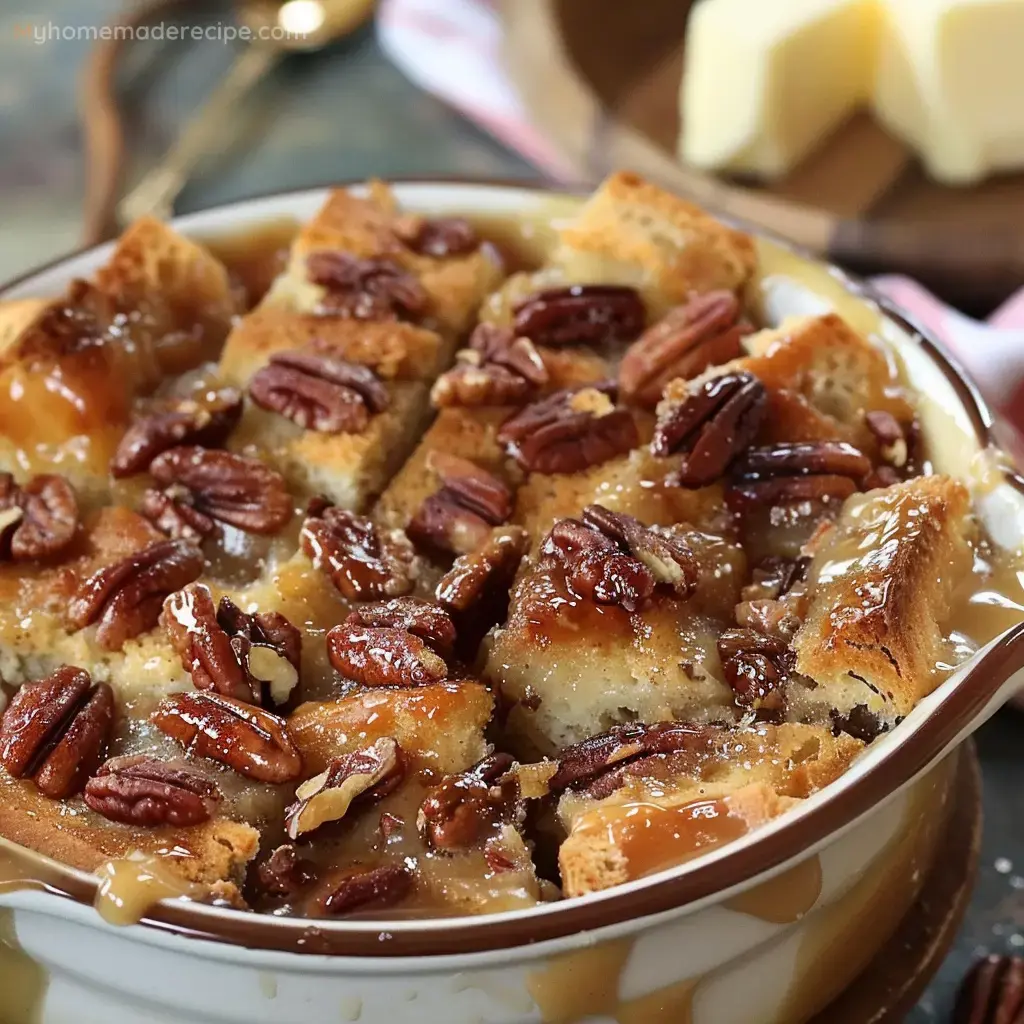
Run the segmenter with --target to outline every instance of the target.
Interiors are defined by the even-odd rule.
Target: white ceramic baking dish
[[[93,907],[97,879],[0,842],[0,944],[0,1019],[58,1024],[124,1024],[159,1021],[276,1022],[365,1021],[392,1024],[567,1024],[579,1020],[636,1024],[795,1024],[822,1007],[864,967],[914,900],[943,830],[960,744],[1024,682],[1024,625],[1017,625],[981,650],[918,706],[896,730],[879,738],[840,780],[761,830],[687,865],[603,893],[519,912],[471,919],[331,922],[277,919],[173,900],[152,907],[139,924],[118,928],[104,922]],[[991,453],[991,415],[954,363],[934,344],[855,281],[766,241],[761,248],[770,271],[759,287],[767,318],[836,306],[855,326],[887,343],[925,399],[921,417],[939,468],[977,480],[981,513],[995,541],[1017,551],[1024,541],[1024,483]],[[457,183],[406,183],[395,186],[403,206],[426,213],[542,217],[569,212],[576,200],[522,187]],[[242,202],[178,220],[179,229],[201,238],[241,230],[279,217],[309,218],[325,197],[322,189]],[[110,251],[100,248],[69,257],[0,289],[0,300],[58,294],[71,277],[89,275]],[[16,944],[38,967],[9,950]]]

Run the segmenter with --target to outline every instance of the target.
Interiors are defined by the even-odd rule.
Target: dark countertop
[[[539,180],[540,173],[437,101],[416,89],[385,59],[369,30],[328,53],[291,60],[261,87],[250,108],[225,130],[236,142],[233,152],[206,170],[181,196],[177,210],[186,212],[262,192],[372,176],[463,175]],[[54,39],[38,44],[15,31],[20,25],[100,25],[119,9],[116,0],[9,0],[0,13],[0,281],[77,245],[83,174],[75,108],[76,82],[89,41]],[[1017,712],[1003,711],[977,734],[986,791],[984,845],[974,899],[953,951],[908,1023],[947,1022],[957,982],[975,956],[988,951],[1024,952],[1024,792],[1020,771],[1024,721]],[[184,115],[198,105],[230,58],[225,43],[137,43],[119,80],[131,94],[131,146],[135,170],[149,166],[172,138]]]

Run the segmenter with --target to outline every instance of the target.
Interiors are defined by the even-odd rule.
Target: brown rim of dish
[[[973,664],[968,673],[912,735],[840,793],[747,846],[728,851],[714,861],[681,866],[676,875],[631,884],[625,892],[614,889],[497,920],[492,916],[413,922],[409,920],[315,922],[222,910],[175,899],[154,905],[140,924],[178,935],[258,949],[307,954],[385,958],[455,955],[524,947],[681,908],[712,895],[739,886],[799,856],[804,851],[858,819],[922,772],[984,707],[1009,677],[1024,667],[1024,621],[1007,632],[996,646]],[[938,341],[865,282],[836,267],[824,263],[850,293],[877,306],[884,315],[917,341],[954,387],[982,446],[996,445],[993,414],[956,359]],[[88,905],[94,901],[98,884],[83,873],[0,837],[0,849],[7,847],[32,864],[35,888]],[[435,177],[393,179],[388,183],[514,188],[529,192],[581,194],[578,190],[543,187],[518,181],[499,181]],[[0,299],[12,288],[95,247],[88,247],[54,260],[1,286]],[[273,192],[223,205],[230,207],[259,199],[354,185],[359,181]],[[820,264],[814,255],[759,229],[739,225]],[[1006,482],[1024,495],[1024,478],[1014,470],[1003,470]]]

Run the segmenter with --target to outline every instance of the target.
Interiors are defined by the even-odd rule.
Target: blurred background
[[[302,46],[277,44],[256,59],[237,27],[274,24],[281,7],[164,0],[146,9],[117,0],[6,0],[0,8],[0,281],[118,228],[118,205],[192,133],[194,163],[180,189],[135,194],[136,212],[163,199],[180,214],[260,193],[369,177],[470,176],[588,186],[614,166],[633,166],[708,204],[826,250],[842,261],[885,276],[880,285],[948,339],[1002,411],[1024,422],[1019,368],[1024,360],[1024,302],[1014,294],[1024,281],[1024,177],[1013,173],[953,187],[926,174],[907,147],[861,110],[836,127],[827,122],[811,150],[770,180],[678,162],[680,88],[689,4],[533,0],[396,0],[332,0],[339,23],[328,33],[310,0],[292,0],[293,23],[311,36]],[[909,1019],[914,1024],[947,1020],[958,980],[978,954],[1024,950],[1024,802],[1018,781],[1021,720],[1006,710],[979,734],[986,802],[984,843],[974,901],[947,962]],[[214,110],[208,139],[195,135],[195,118],[235,64],[235,93]]]

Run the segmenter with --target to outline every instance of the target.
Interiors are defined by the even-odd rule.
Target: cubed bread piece
[[[515,411],[505,407],[465,408],[454,407],[441,410],[412,453],[382,495],[374,510],[374,518],[388,528],[405,528],[424,500],[438,489],[437,475],[427,466],[432,452],[440,452],[467,459],[501,479],[511,482],[505,454],[495,438],[499,427]]]
[[[301,705],[289,719],[289,732],[303,754],[308,774],[324,770],[332,759],[366,748],[385,737],[396,739],[401,751],[402,779],[397,789],[378,802],[356,805],[346,815],[346,831],[322,838],[314,852],[329,890],[334,869],[371,870],[380,866],[402,864],[414,873],[414,882],[399,904],[404,909],[422,908],[437,914],[474,914],[532,906],[540,897],[540,890],[528,849],[518,831],[510,825],[478,821],[479,830],[459,831],[459,842],[443,849],[436,849],[421,820],[421,809],[432,788],[448,776],[457,777],[485,757],[489,749],[483,735],[493,709],[493,698],[479,682],[460,681],[403,689],[372,689],[336,700]]]
[[[153,390],[165,376],[180,373],[217,357],[238,305],[224,266],[204,249],[152,218],[143,218],[123,233],[108,263],[98,271],[94,283],[74,281],[64,297],[46,305],[0,355],[0,469],[16,472],[26,469],[60,471],[85,490],[96,491],[105,488],[108,462],[129,420],[134,398]]]
[[[453,341],[468,329],[483,297],[499,284],[502,274],[500,259],[492,246],[482,245],[467,254],[438,258],[415,253],[399,235],[417,219],[402,214],[390,189],[380,181],[370,182],[364,196],[358,196],[351,190],[333,190],[317,215],[302,228],[294,244],[288,274],[276,284],[269,297],[270,302],[290,301],[298,308],[308,310],[319,301],[322,289],[307,283],[305,261],[314,252],[344,252],[363,259],[385,259],[393,261],[416,277],[428,296],[427,321],[434,321],[442,332]],[[454,349],[448,348],[448,359]]]
[[[599,891],[684,863],[715,847],[734,841],[775,818],[794,802],[780,796],[768,785],[753,783],[736,790],[709,785],[706,796],[628,806],[614,803],[596,808],[580,817],[559,850],[559,864],[565,896],[573,897]]]
[[[679,457],[656,458],[645,445],[621,457],[573,474],[531,474],[518,491],[513,521],[525,527],[537,547],[556,519],[577,516],[589,504],[598,503],[613,511],[627,513],[650,525],[670,525],[685,523],[701,528],[724,533],[731,529],[731,518],[725,509],[721,485],[691,490],[665,482],[678,467]]]
[[[887,411],[903,424],[913,419],[913,410],[899,386],[892,363],[880,348],[860,336],[836,313],[816,317],[792,317],[777,328],[764,330],[746,338],[743,344],[752,355],[729,364],[731,368],[748,370],[759,378],[771,393],[785,392],[765,414],[761,440],[765,442],[816,440],[830,437],[848,441],[873,456],[878,444],[863,420],[866,412]]]
[[[843,717],[862,705],[883,724],[892,725],[941,680],[935,667],[943,652],[942,624],[949,618],[952,592],[972,568],[970,498],[966,487],[948,476],[930,476],[849,498],[835,527],[819,540],[809,574],[811,598],[806,620],[794,639],[798,671],[814,681],[808,688],[795,681],[789,690],[790,714],[800,717],[827,716],[833,710]]]
[[[415,765],[428,768],[439,775],[463,771],[486,755],[487,749],[483,733],[493,710],[493,698],[484,686],[474,681],[441,683],[405,689],[372,689],[336,700],[302,704],[289,718],[289,732],[302,753],[308,772],[314,774],[323,771],[331,759],[364,747],[385,736],[392,736]]]
[[[559,801],[558,816],[567,834],[558,854],[566,895],[583,895],[685,862],[717,845],[739,838],[841,775],[864,747],[849,735],[833,736],[829,729],[804,725],[759,723],[748,727],[710,730],[709,750],[697,757],[692,752],[653,756],[615,764],[623,783],[609,795],[597,799],[586,791],[567,791]]]
[[[165,539],[148,521],[126,508],[111,506],[89,515],[62,560],[58,564],[28,563],[0,565],[0,674],[5,682],[16,685],[48,675],[61,665],[75,665],[87,670],[95,681],[110,682],[119,698],[136,702],[140,714],[167,693],[191,687],[191,681],[160,626],[126,641],[121,651],[105,650],[97,641],[95,624],[70,633],[67,620],[68,606],[80,583],[96,572]]]
[[[545,755],[623,722],[680,719],[696,721],[731,721],[734,715],[733,691],[722,679],[716,639],[730,618],[746,570],[741,549],[711,535],[686,530],[679,535],[689,543],[701,566],[701,583],[688,601],[658,592],[650,604],[635,612],[579,596],[569,588],[564,570],[547,558],[524,571],[513,592],[507,623],[489,641],[484,673],[511,705],[506,726],[512,749],[522,756]]]
[[[425,383],[396,382],[388,385],[389,405],[384,411],[371,416],[363,431],[331,433],[302,429],[286,417],[248,402],[241,422],[230,438],[230,447],[234,450],[256,455],[270,464],[284,476],[292,492],[302,499],[322,495],[341,508],[361,511],[382,490],[420,436],[430,414]]]
[[[86,808],[79,798],[60,803],[41,796],[31,783],[12,779],[0,769],[0,836],[84,871],[94,871],[107,861],[124,859],[138,854],[158,856],[169,873],[178,873],[184,881],[206,886],[216,886],[219,894],[236,893],[244,880],[247,866],[257,853],[260,835],[251,825],[218,817],[200,825],[182,828],[170,826],[139,828],[111,822]]]
[[[640,289],[655,314],[696,294],[721,288],[739,290],[755,270],[756,254],[751,237],[724,225],[694,205],[628,171],[610,175],[583,207],[578,217],[561,231],[561,243],[553,253],[552,264],[562,269],[570,280],[632,285]]]
[[[241,319],[228,337],[220,363],[220,374],[226,383],[244,388],[252,377],[276,353],[309,347],[370,368],[384,380],[432,380],[442,368],[442,339],[436,332],[400,321],[368,321],[300,313],[283,306],[270,304],[261,306]]]

